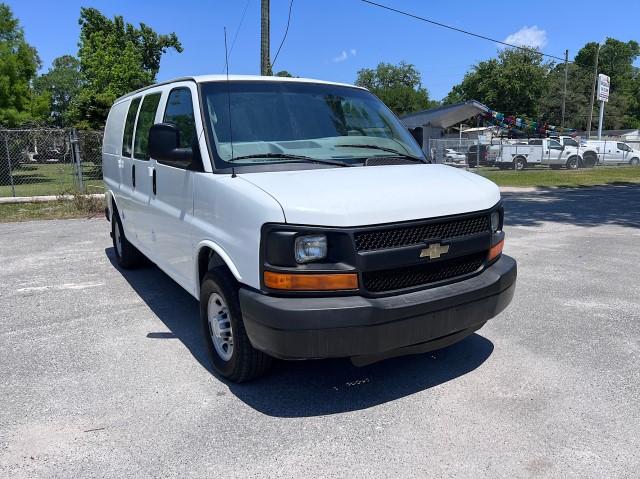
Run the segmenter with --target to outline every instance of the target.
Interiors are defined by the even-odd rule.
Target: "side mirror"
[[[182,168],[186,168],[191,165],[193,157],[193,153],[191,148],[180,148],[180,132],[175,125],[167,123],[153,124],[149,131],[148,148],[150,157],[155,159],[160,162],[166,163],[170,165]]]

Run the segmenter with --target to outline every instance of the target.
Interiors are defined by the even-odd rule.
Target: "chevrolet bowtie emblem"
[[[439,243],[433,243],[426,248],[422,249],[420,253],[420,258],[428,257],[430,259],[436,259],[445,254],[449,251],[449,245],[443,245]]]

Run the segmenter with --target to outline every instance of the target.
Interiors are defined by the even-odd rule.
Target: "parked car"
[[[444,156],[445,162],[460,164],[466,163],[466,155],[455,150],[456,149],[448,148],[444,150]]]
[[[467,160],[468,165],[472,167],[479,166],[488,166],[489,152],[490,144],[480,144],[480,152],[478,156],[478,146],[479,145],[475,144],[470,146],[466,154]]]
[[[32,155],[33,161],[40,163],[49,163],[53,162],[56,163],[63,160],[65,152],[58,148],[45,148]]]
[[[633,148],[626,143],[614,140],[584,140],[580,143],[584,147],[588,147],[596,150],[601,164],[606,165],[628,164],[636,166],[640,164],[640,151]]]
[[[315,80],[236,76],[199,76],[158,84],[118,98],[109,113],[103,141],[103,172],[115,259],[121,268],[137,267],[144,255],[199,301],[202,332],[216,372],[232,381],[246,381],[266,372],[272,358],[293,359],[348,357],[359,366],[393,356],[425,352],[457,342],[481,327],[508,305],[515,291],[516,262],[504,254],[503,210],[497,185],[482,177],[442,165],[426,164],[421,147],[384,104],[364,88]]]
[[[557,140],[549,139],[532,139],[526,144],[513,144],[503,143],[499,151],[496,156],[496,165],[502,169],[513,169],[520,170],[529,166],[542,165],[549,166],[553,168],[565,167],[569,169],[577,169],[583,160],[578,149],[574,147],[566,146],[561,145]]]

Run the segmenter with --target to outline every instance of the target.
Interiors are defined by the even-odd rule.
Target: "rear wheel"
[[[516,170],[521,170],[525,169],[526,165],[526,159],[522,157],[515,157],[513,161],[515,171]]]
[[[266,373],[272,362],[272,358],[252,346],[244,326],[238,295],[238,285],[228,272],[219,268],[206,274],[201,284],[200,301],[200,312],[203,335],[215,369],[221,376],[234,382],[240,383],[254,379]]]
[[[112,232],[113,245],[118,265],[124,269],[130,269],[138,266],[144,261],[144,256],[127,239],[122,226],[118,211],[113,209]]]
[[[640,158],[632,158],[629,163],[633,166],[637,166],[640,165]]]

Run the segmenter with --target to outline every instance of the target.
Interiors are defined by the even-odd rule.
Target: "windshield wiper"
[[[304,161],[337,166],[347,167],[352,165],[343,162],[324,159],[320,159],[306,156],[289,154],[281,153],[263,153],[261,154],[254,154],[235,157],[226,161],[230,162],[234,162],[238,160],[246,159],[261,158],[272,158],[290,160]]]
[[[392,153],[411,160],[419,162],[424,163],[423,159],[406,154],[391,148],[381,146],[372,144],[339,144],[334,146],[337,147],[362,148],[371,149],[375,149]]]

